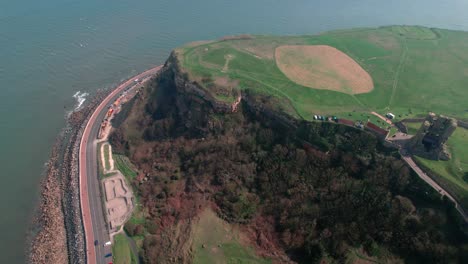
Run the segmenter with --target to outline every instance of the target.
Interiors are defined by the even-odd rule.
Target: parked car
[[[94,243],[95,246],[99,245],[98,244],[98,240],[95,240]]]
[[[109,253],[104,256],[106,258],[113,256],[112,255],[112,253]]]

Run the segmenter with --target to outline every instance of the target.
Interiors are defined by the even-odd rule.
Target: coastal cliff
[[[325,259],[344,261],[354,252],[376,259],[399,263],[409,259],[451,261],[460,262],[463,258],[463,246],[467,239],[462,235],[454,239],[452,232],[444,229],[447,225],[458,226],[452,213],[453,207],[411,172],[394,150],[385,148],[376,137],[364,131],[330,122],[308,122],[289,115],[279,98],[247,89],[233,92],[230,96],[238,99],[228,102],[220,100],[181,66],[180,56],[174,51],[159,74],[135,100],[123,122],[109,137],[116,153],[127,155],[137,169],[138,176],[130,180],[142,206],[138,221],[131,221],[124,227],[130,236],[144,237],[139,255],[145,263],[192,263],[203,257],[210,244],[215,243],[210,252],[221,259],[238,260],[238,255],[231,255],[222,248],[240,244],[255,251],[251,259],[264,258],[276,263],[296,262],[301,263],[319,262]],[[207,240],[200,233],[200,223],[205,223],[206,210],[211,210],[243,239]]]

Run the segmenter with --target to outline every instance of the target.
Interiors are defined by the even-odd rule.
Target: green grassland
[[[97,145],[96,152],[97,150],[98,169],[98,173],[100,178],[104,178],[109,177],[116,174],[115,173],[115,172],[108,173],[104,173],[105,171],[105,165],[107,171],[110,166],[109,159],[107,158],[106,160],[106,154],[106,148],[105,144],[109,145],[106,143],[98,143]],[[105,161],[104,165],[101,158],[101,154],[103,149],[104,149]]]
[[[200,216],[200,220],[194,225],[193,238],[193,264],[227,263],[246,264],[264,264],[271,263],[271,261],[256,256],[253,249],[240,243],[240,234],[234,228],[217,217],[215,213],[210,210],[205,210]]]
[[[137,257],[133,254],[132,253],[129,243],[125,235],[123,234],[117,234],[114,238],[114,243],[112,247],[113,261],[113,263],[118,264],[137,264],[138,262]]]
[[[314,113],[327,114],[376,111],[380,113],[392,112],[407,117],[410,108],[412,113],[425,115],[429,111],[468,119],[466,102],[468,95],[465,91],[468,86],[468,33],[448,30],[403,26],[375,28],[332,32],[311,36],[280,37],[268,36],[254,36],[250,39],[237,39],[225,40],[196,45],[189,45],[176,50],[184,70],[193,78],[210,90],[214,96],[223,101],[235,101],[237,89],[251,89],[280,98],[283,110],[309,120]],[[375,89],[365,94],[352,95],[331,91],[313,89],[299,85],[289,80],[278,68],[274,56],[275,48],[282,45],[327,45],[337,48],[348,55],[361,65],[373,78]],[[228,78],[237,82],[235,89],[215,85],[218,78]]]
[[[468,114],[468,32],[428,28],[416,26],[391,26],[387,27],[336,31],[310,36],[254,36],[188,45],[175,50],[183,70],[194,80],[208,90],[220,101],[232,102],[237,98],[239,91],[247,89],[276,97],[275,106],[280,110],[288,113],[295,117],[311,120],[314,114],[332,115],[353,120],[370,121],[382,127],[387,126],[369,113],[373,111],[383,114],[393,111],[397,121],[406,118],[425,116],[429,111],[467,120]],[[347,94],[339,92],[309,88],[295,83],[286,77],[278,67],[275,58],[275,49],[283,45],[329,45],[345,53],[352,58],[371,75],[375,88],[370,92],[362,94]],[[454,158],[446,162],[419,160],[445,179],[461,197],[468,197],[468,184],[462,178],[468,171],[468,139],[464,130],[458,129],[448,142]],[[409,124],[409,134],[415,133],[421,124]]]
[[[420,128],[422,124],[421,122],[406,122],[405,124],[408,130],[408,134],[411,135],[415,135],[418,131]]]
[[[105,169],[106,170],[110,170],[111,168],[110,161],[109,157],[110,157],[109,155],[111,151],[110,150],[111,147],[110,146],[108,143],[105,143],[103,146],[104,151]]]

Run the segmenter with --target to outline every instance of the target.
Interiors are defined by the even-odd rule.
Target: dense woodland
[[[176,251],[182,249],[166,231],[181,223],[186,223],[205,206],[215,207],[219,215],[230,222],[241,224],[254,232],[252,243],[264,253],[270,248],[280,248],[291,259],[300,263],[317,262],[324,258],[343,261],[350,249],[363,247],[367,254],[393,262],[436,263],[468,263],[468,244],[453,207],[417,178],[400,159],[396,151],[383,147],[374,136],[360,130],[331,123],[284,122],[281,118],[275,119],[265,103],[273,101],[258,95],[246,94],[250,99],[249,103],[244,102],[237,113],[214,113],[209,103],[194,95],[182,93],[175,85],[173,73],[165,71],[132,106],[133,113],[110,137],[115,149],[129,156],[148,180],[134,180],[140,200],[149,213],[144,224],[128,224],[125,229],[132,235],[145,235],[143,260],[148,263],[159,263],[170,256],[177,256]],[[128,129],[129,125],[136,126],[142,131],[139,141]],[[256,103],[263,107],[251,107]]]

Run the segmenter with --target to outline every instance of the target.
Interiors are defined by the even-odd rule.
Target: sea
[[[64,126],[67,115],[87,102],[96,91],[113,87],[121,81],[146,69],[163,63],[173,48],[192,41],[214,39],[229,35],[242,34],[279,34],[284,35],[313,34],[338,29],[399,24],[420,25],[468,31],[468,0],[326,0],[81,0],[0,0],[0,226],[0,263],[26,263],[25,249],[33,214],[39,200],[39,184],[54,141]]]

